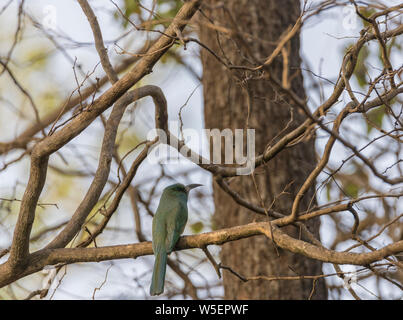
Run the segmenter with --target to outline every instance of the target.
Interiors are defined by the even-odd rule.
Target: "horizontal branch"
[[[286,250],[314,259],[329,263],[359,265],[364,266],[380,260],[403,251],[403,241],[399,241],[377,250],[365,253],[338,252],[314,245],[301,240],[292,238],[276,227],[271,228],[269,222],[256,222],[248,224],[190,236],[184,236],[180,238],[176,246],[175,250],[181,250],[197,248],[202,249],[209,245],[221,245],[227,242],[238,240],[258,235],[263,235],[275,241],[277,246]],[[152,242],[140,242],[142,243],[91,248],[71,248],[49,249],[41,250],[30,255],[26,268],[20,273],[15,273],[7,263],[0,265],[0,288],[18,279],[41,270],[48,265],[55,265],[59,263],[97,262],[115,259],[135,258],[153,254],[152,246]]]

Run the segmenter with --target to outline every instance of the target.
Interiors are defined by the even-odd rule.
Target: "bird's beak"
[[[202,186],[204,185],[198,184],[190,184],[186,186],[185,189],[187,193],[191,190],[198,187]]]

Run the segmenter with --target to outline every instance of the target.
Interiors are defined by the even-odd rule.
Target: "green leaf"
[[[22,53],[22,58],[24,62],[25,63],[33,70],[40,70],[44,68],[47,64],[48,62],[49,51],[49,47],[45,45],[38,45],[34,47],[29,48],[31,50],[27,50]]]
[[[36,99],[37,99],[40,110],[39,110],[41,114],[46,114],[55,109],[59,105],[61,101],[61,97],[57,87],[55,86],[49,85],[49,86],[46,90],[46,91],[40,93]]]
[[[331,190],[331,183],[327,183],[326,186],[326,192],[327,200],[330,201],[331,199],[331,192],[330,194]]]
[[[385,115],[386,109],[384,105],[383,105],[378,108],[372,110],[367,113],[367,119],[368,117],[367,126],[367,134],[369,134],[374,127],[374,126],[378,127],[382,127],[382,125],[383,119]]]
[[[365,63],[370,53],[368,47],[364,46],[360,51],[357,59],[357,63],[354,72],[354,76],[355,76],[360,87],[365,87],[367,83],[367,78],[366,80],[367,72],[367,68]]]
[[[353,73],[360,87],[365,87],[367,84],[367,78],[366,80],[367,72],[366,61],[370,54],[370,51],[367,46],[363,46],[359,53],[357,58],[357,62],[354,70]],[[352,48],[352,44],[348,44],[343,50],[343,55],[344,55]]]
[[[348,196],[352,198],[357,198],[359,190],[359,187],[355,184],[351,182],[347,182],[343,187],[344,191],[347,195]]]
[[[190,226],[193,233],[197,233],[196,234],[201,232],[204,227],[204,224],[200,221],[195,223],[194,223]]]
[[[362,6],[358,8],[361,15],[362,14],[365,18],[369,18],[372,14],[376,12],[377,11],[373,8],[370,8],[366,6]],[[364,27],[371,25],[370,23],[363,19],[362,20]]]
[[[125,154],[131,150],[135,147],[142,141],[135,130],[131,129],[127,130],[123,130],[125,131],[119,130],[118,132],[118,136],[119,138],[123,132],[124,136],[123,139],[119,142],[118,151],[121,154]]]
[[[176,14],[184,3],[180,0],[158,0],[156,5],[153,9],[153,13],[151,21],[155,21],[160,19],[165,20],[174,18]],[[133,18],[138,21],[144,21],[149,19],[151,7],[147,6],[140,7],[139,0],[125,0],[123,5],[120,9],[128,19]],[[121,19],[123,27],[128,27],[129,23],[125,18],[121,17],[121,14],[116,10],[114,14],[115,19]]]

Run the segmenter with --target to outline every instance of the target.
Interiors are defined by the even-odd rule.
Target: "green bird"
[[[182,184],[174,184],[165,188],[160,199],[159,205],[153,219],[152,228],[152,244],[155,260],[150,291],[150,295],[158,295],[163,293],[166,269],[167,255],[171,253],[184,229],[188,218],[188,207],[187,209],[188,194],[191,189],[201,186],[200,184],[191,184],[186,186]]]

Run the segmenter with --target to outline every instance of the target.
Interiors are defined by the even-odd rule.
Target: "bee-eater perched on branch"
[[[188,194],[191,189],[201,186],[200,184],[191,184],[186,186],[182,184],[174,184],[165,188],[162,194],[156,214],[154,216],[152,226],[152,244],[155,260],[150,291],[150,295],[158,295],[163,293],[166,269],[167,255],[171,253],[184,229],[188,218],[188,207],[187,209]]]

